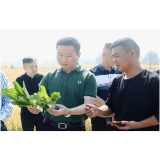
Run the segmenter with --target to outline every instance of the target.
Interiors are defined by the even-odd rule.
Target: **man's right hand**
[[[89,118],[93,118],[99,115],[100,110],[99,109],[97,106],[90,104],[86,104],[86,109],[85,107],[86,113],[86,114]]]
[[[34,108],[29,108],[27,107],[30,112],[34,114],[37,114],[41,112],[40,109]]]

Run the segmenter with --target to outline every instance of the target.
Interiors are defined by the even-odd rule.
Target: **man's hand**
[[[40,109],[34,108],[29,108],[27,107],[30,112],[34,114],[37,114],[41,112]]]
[[[66,115],[69,113],[68,107],[67,109],[64,105],[58,104],[55,105],[59,108],[59,110],[51,109],[49,109],[49,113],[55,116]]]
[[[121,130],[125,130],[138,129],[138,125],[139,127],[138,122],[132,121],[122,121],[122,125],[126,125],[124,126],[122,126],[117,124],[113,124],[113,126],[114,126]]]
[[[86,113],[86,114],[89,118],[93,118],[97,116],[98,116],[99,112],[100,112],[98,107],[94,105],[90,104],[86,104],[86,109],[85,107]]]

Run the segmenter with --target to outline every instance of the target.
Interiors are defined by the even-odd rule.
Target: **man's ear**
[[[24,66],[23,67],[23,68],[26,72],[26,67]]]
[[[136,52],[133,48],[130,52],[131,56],[133,56],[137,53]]]
[[[80,58],[81,54],[79,51],[78,56],[78,60]]]
[[[105,55],[104,51],[102,54],[102,57],[106,56]]]

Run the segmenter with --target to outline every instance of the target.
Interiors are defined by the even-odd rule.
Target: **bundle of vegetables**
[[[40,92],[33,95],[29,95],[29,94],[26,88],[24,81],[23,82],[23,88],[21,87],[17,81],[13,81],[14,87],[16,88],[11,88],[3,89],[1,90],[1,94],[6,97],[12,100],[11,104],[16,105],[22,108],[22,107],[35,108],[40,108],[41,112],[43,107],[44,108],[48,111],[49,109],[56,108],[56,100],[57,100],[61,97],[59,92],[55,92],[51,94],[51,97],[48,96],[46,90],[44,86],[40,86]]]
[[[51,97],[48,96],[46,91],[45,87],[41,85],[40,88],[40,92],[38,93],[34,93],[34,95],[32,95],[28,98],[31,100],[36,101],[36,104],[40,107],[38,108],[43,108],[48,111],[49,109],[53,109],[56,108],[56,101],[61,97],[59,92],[55,92],[51,94]]]

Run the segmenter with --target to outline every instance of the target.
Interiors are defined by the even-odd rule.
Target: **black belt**
[[[49,124],[54,126],[60,129],[65,129],[69,128],[80,127],[85,125],[85,122],[81,122],[71,123],[60,123],[54,122],[46,118],[45,117],[45,122],[49,123]]]

